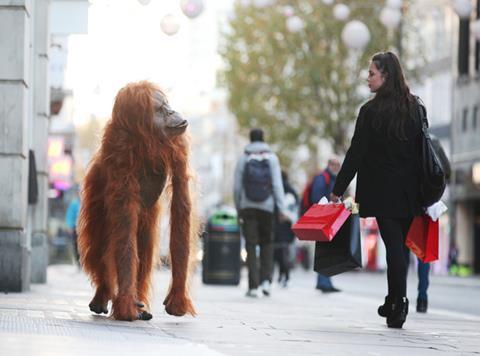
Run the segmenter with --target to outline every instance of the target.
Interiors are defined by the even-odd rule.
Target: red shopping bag
[[[323,205],[315,204],[310,207],[300,219],[293,225],[292,229],[295,234],[300,240],[319,241],[331,241],[347,219],[351,214],[349,210],[342,204],[325,204]]]
[[[416,216],[413,220],[407,235],[405,243],[408,248],[424,263],[434,261],[438,259],[439,221],[433,221],[428,215]]]

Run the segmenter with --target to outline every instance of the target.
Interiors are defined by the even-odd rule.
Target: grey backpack
[[[272,179],[270,165],[268,155],[269,152],[260,152],[258,153],[246,153],[247,157],[243,177],[243,185],[245,192],[247,198],[254,202],[261,202],[266,200],[272,193]]]

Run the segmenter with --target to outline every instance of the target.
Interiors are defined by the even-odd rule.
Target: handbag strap
[[[430,138],[428,131],[429,123],[428,125],[428,120],[424,112],[423,107],[424,107],[423,103],[419,97],[417,96],[415,96],[418,105],[417,106],[417,110],[421,121],[422,131],[426,138]]]

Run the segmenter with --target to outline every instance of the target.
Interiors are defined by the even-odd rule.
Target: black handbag
[[[314,270],[326,276],[331,276],[355,269],[362,266],[360,232],[360,221],[359,214],[351,214],[334,237],[332,241],[326,242],[316,242],[315,247]]]
[[[426,110],[417,97],[418,104],[417,106],[419,118],[421,120],[422,132],[420,152],[420,202],[423,207],[428,207],[440,200],[445,190],[446,186],[445,172],[438,155],[434,148],[431,138],[428,131],[428,121],[426,117]]]

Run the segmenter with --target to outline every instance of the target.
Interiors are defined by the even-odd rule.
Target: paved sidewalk
[[[43,355],[170,355],[368,355],[480,355],[480,315],[432,308],[425,316],[414,312],[414,304],[403,330],[387,329],[384,320],[376,315],[376,308],[380,301],[385,276],[363,273],[350,273],[335,278],[336,283],[345,290],[341,293],[321,294],[313,288],[315,275],[298,270],[294,272],[291,286],[286,290],[274,285],[272,298],[251,299],[244,297],[245,277],[240,287],[205,286],[201,284],[199,274],[194,277],[193,294],[198,316],[177,318],[165,313],[162,305],[169,279],[169,271],[155,272],[155,297],[152,311],[155,317],[150,321],[120,322],[92,315],[87,306],[93,292],[85,276],[73,266],[50,266],[48,272],[49,283],[45,285],[33,285],[31,292],[0,295],[0,356]],[[467,283],[472,297],[479,297],[480,281],[473,279]],[[358,293],[361,288],[372,291],[372,295]]]

